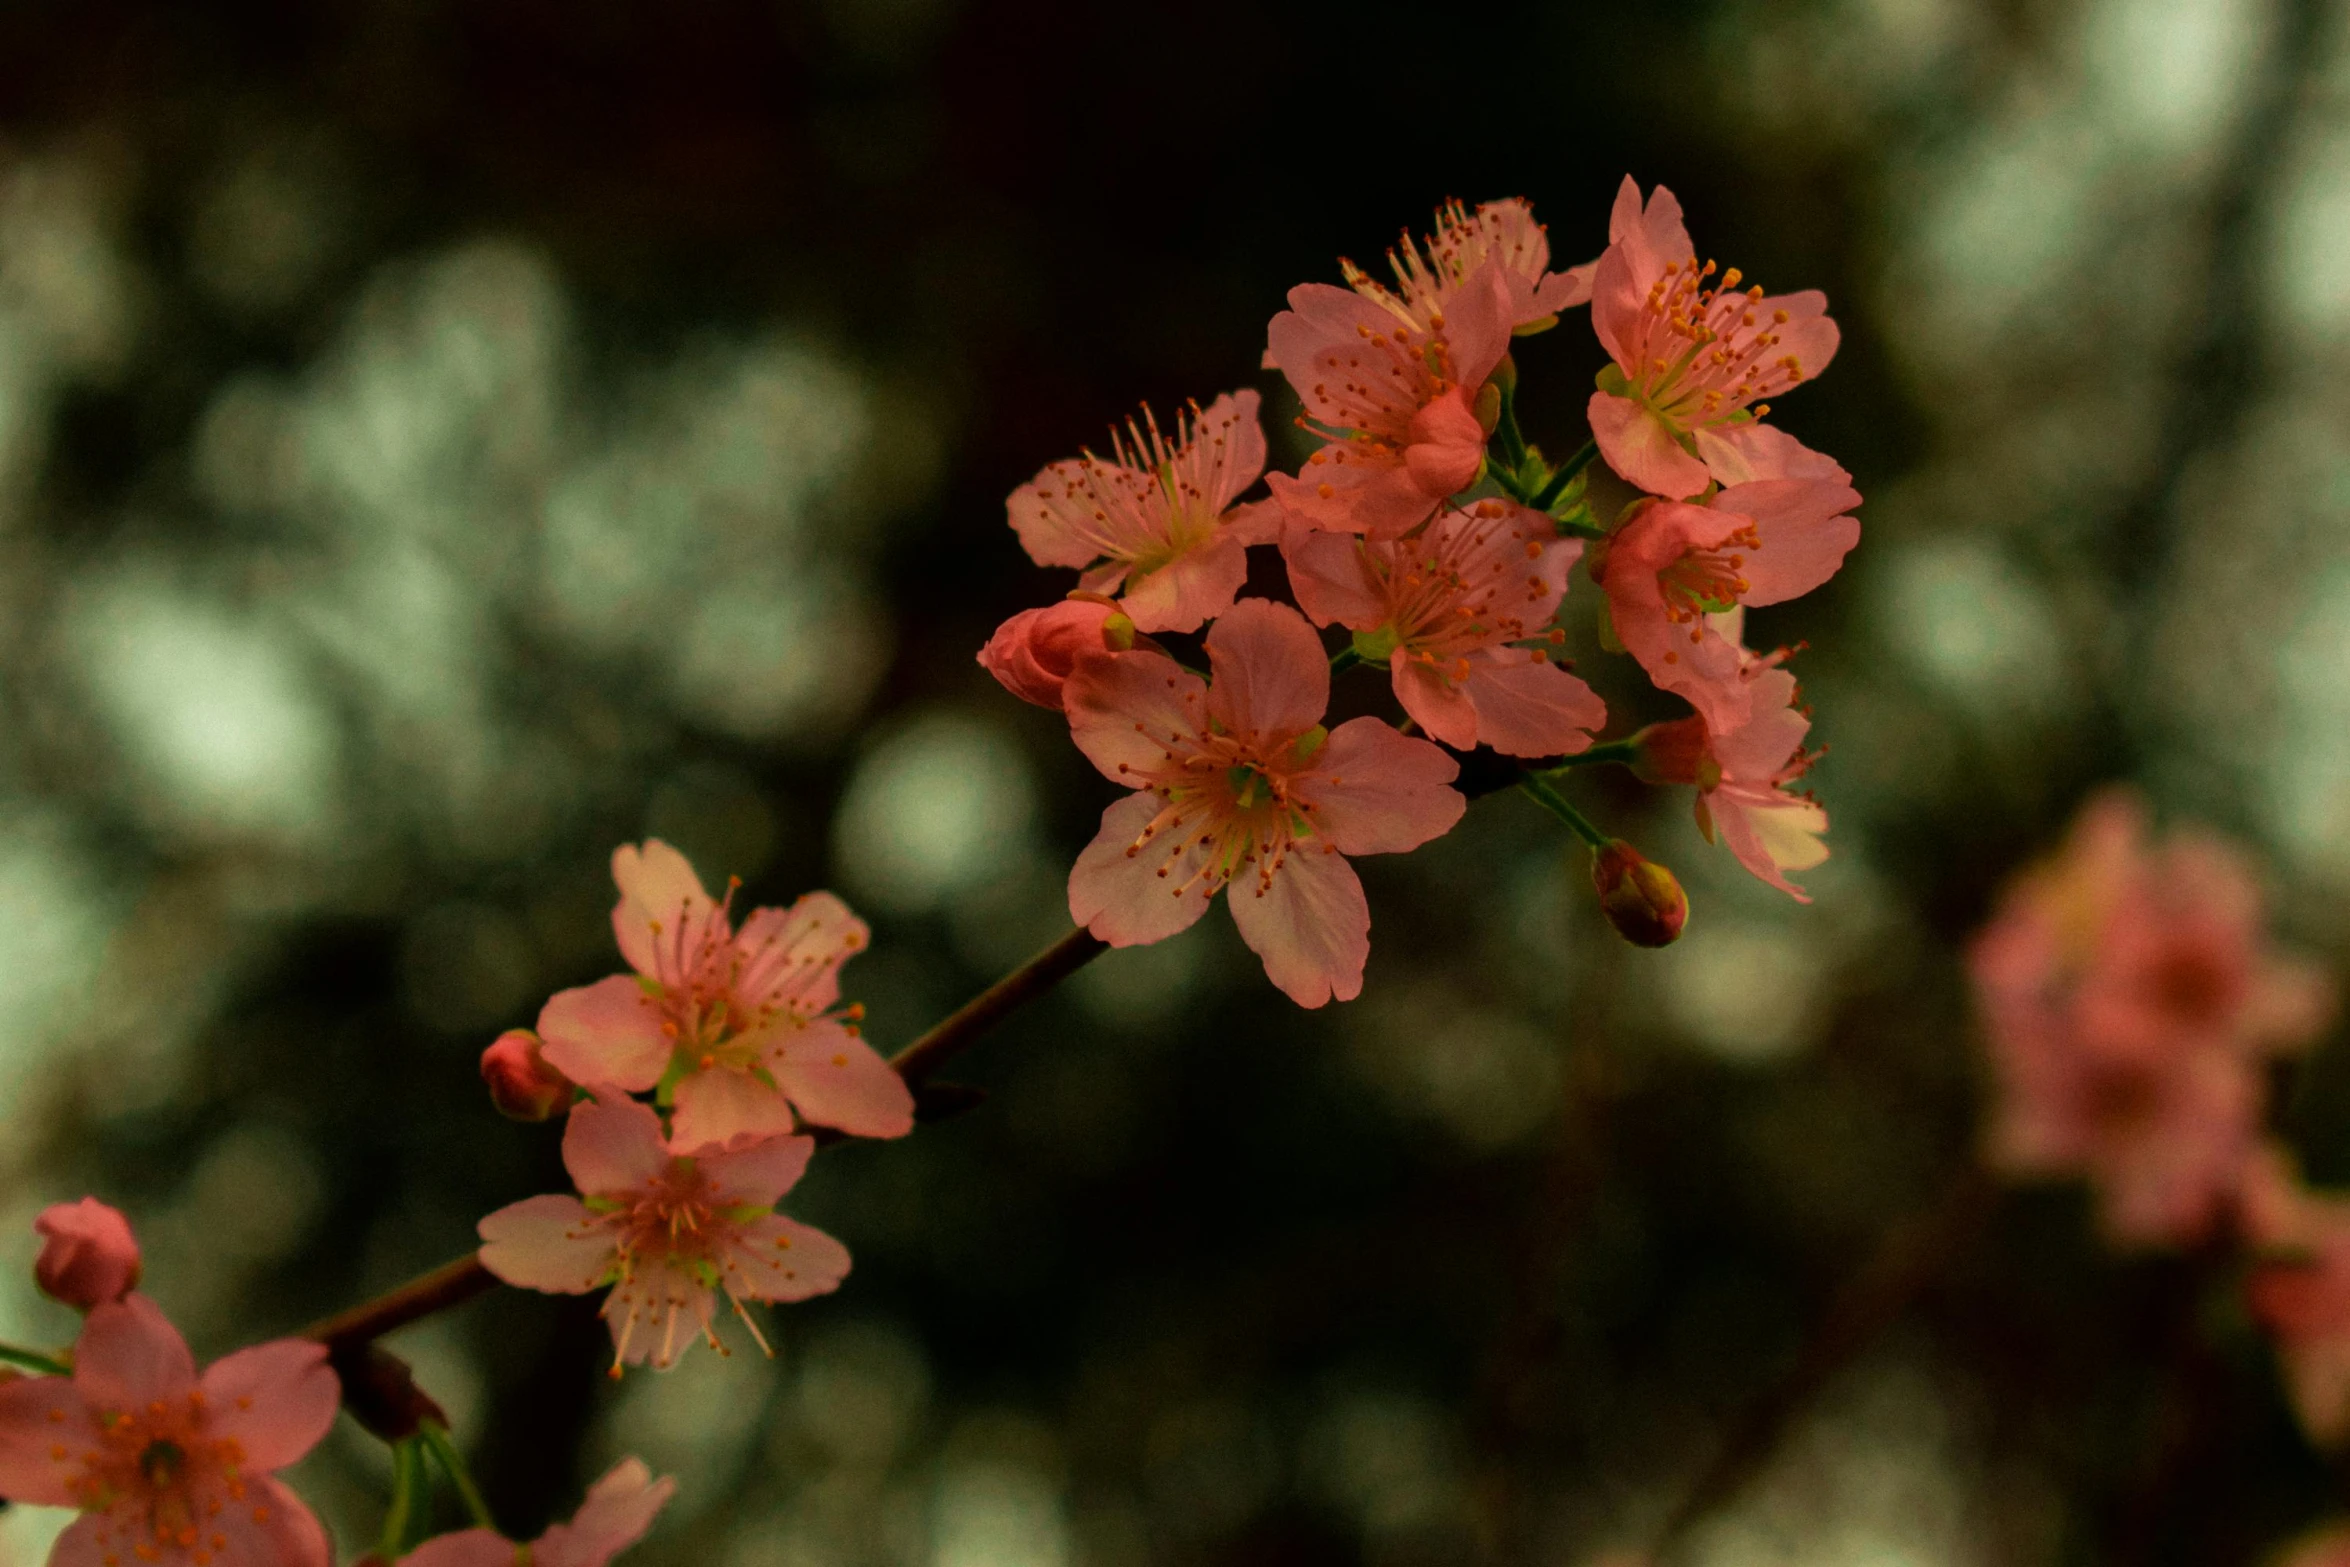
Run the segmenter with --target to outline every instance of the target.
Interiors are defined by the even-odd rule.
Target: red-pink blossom
[[[1686,698],[1717,734],[1741,727],[1753,710],[1752,669],[1722,617],[1735,608],[1776,604],[1807,593],[1832,577],[1859,539],[1860,525],[1848,512],[1861,497],[1840,479],[1771,479],[1755,480],[1719,492],[1704,506],[1675,501],[1645,502],[1609,541],[1597,569],[1617,637],[1659,687]]]
[[[513,1029],[502,1034],[482,1053],[480,1071],[495,1107],[508,1118],[528,1123],[544,1122],[567,1111],[578,1089],[574,1083],[545,1060],[543,1041],[531,1030]]]
[[[1275,984],[1303,1007],[1358,995],[1368,951],[1369,909],[1348,855],[1407,851],[1451,829],[1466,803],[1450,786],[1458,765],[1438,747],[1364,716],[1328,730],[1321,723],[1329,693],[1328,665],[1315,634],[1297,611],[1262,599],[1241,600],[1206,636],[1213,683],[1204,683],[1161,654],[1142,651],[1082,665],[1067,683],[1072,738],[1107,777],[1137,791],[1106,809],[1099,834],[1080,856],[1070,878],[1070,907],[1076,920],[1114,947],[1156,942],[1189,927],[1228,883],[1233,920]]]
[[[556,994],[540,1013],[545,1060],[583,1086],[658,1091],[675,1110],[673,1134],[684,1151],[739,1145],[790,1132],[798,1119],[867,1137],[899,1137],[912,1127],[912,1099],[903,1082],[857,1033],[858,1008],[839,1009],[839,966],[868,943],[868,928],[832,893],[810,892],[787,909],[756,908],[735,931],[725,902],[711,900],[684,856],[658,839],[616,850],[612,870],[621,895],[612,917],[621,952],[636,971]]]
[[[35,1218],[34,1229],[44,1240],[34,1268],[37,1285],[52,1297],[83,1311],[118,1300],[138,1285],[142,1264],[140,1250],[127,1220],[119,1211],[89,1196],[75,1203],[52,1205]]]
[[[1427,332],[1437,330],[1465,286],[1489,260],[1498,266],[1509,300],[1509,320],[1514,329],[1537,331],[1552,323],[1559,311],[1589,302],[1597,260],[1559,272],[1550,271],[1551,252],[1547,233],[1522,197],[1481,204],[1472,215],[1460,201],[1449,202],[1436,213],[1436,232],[1417,242],[1407,233],[1387,257],[1397,282],[1390,288],[1350,262],[1342,262],[1342,271],[1351,287]]]
[[[1816,758],[1802,748],[1811,721],[1797,702],[1797,681],[1782,665],[1784,655],[1745,655],[1744,678],[1752,694],[1751,717],[1735,729],[1716,735],[1699,715],[1649,727],[1636,737],[1640,749],[1636,769],[1650,783],[1695,785],[1697,824],[1709,843],[1719,838],[1752,875],[1806,903],[1810,899],[1786,874],[1822,864],[1829,852],[1820,839],[1829,826],[1826,811],[1807,794],[1794,788]]]
[[[1591,295],[1593,326],[1614,360],[1589,404],[1589,421],[1602,455],[1619,475],[1644,490],[1676,500],[1694,495],[1711,483],[1736,485],[1768,473],[1824,477],[1835,465],[1759,419],[1769,410],[1762,399],[1778,396],[1824,370],[1840,338],[1820,291],[1766,297],[1758,286],[1740,290],[1742,275],[1733,267],[1714,282],[1715,263],[1698,263],[1675,197],[1659,185],[1644,205],[1636,181],[1625,178],[1611,214],[1609,246],[1598,260]]]
[[[719,1348],[713,1325],[716,1297],[723,1293],[764,1349],[765,1342],[742,1301],[797,1301],[834,1290],[850,1269],[849,1254],[837,1239],[772,1211],[804,1170],[815,1144],[805,1136],[774,1137],[732,1151],[687,1155],[663,1133],[656,1112],[637,1101],[614,1097],[581,1104],[570,1115],[563,1142],[563,1157],[580,1195],[529,1197],[481,1220],[482,1265],[511,1285],[548,1292],[577,1294],[612,1287],[602,1310],[615,1343],[616,1366],[644,1362],[665,1370],[697,1334]]]
[[[1403,708],[1430,736],[1459,750],[1482,744],[1509,755],[1535,757],[1580,752],[1607,717],[1604,703],[1583,681],[1550,660],[1550,627],[1583,544],[1560,538],[1548,517],[1509,502],[1487,499],[1465,511],[1446,509],[1425,529],[1403,540],[1368,539],[1292,526],[1282,546],[1298,603],[1316,624],[1340,623],[1355,632],[1355,647],[1366,658],[1387,663]]]
[[[2242,1226],[2256,1258],[2246,1280],[2247,1302],[2256,1320],[2272,1337],[2296,1412],[2313,1440],[2332,1447],[2350,1436],[2350,1198],[2311,1191],[2303,1185],[2289,1155],[2271,1145],[2255,1153],[2243,1174]]]
[[[2185,830],[2151,842],[2144,806],[2128,792],[2113,790],[2087,804],[2060,854],[2016,877],[1969,955],[1998,1085],[1987,1150],[1995,1166],[2017,1174],[2080,1175],[2093,1183],[2104,1228],[2117,1244],[2194,1244],[2231,1210],[2258,1134],[2265,1098],[2264,1060],[2306,1044],[2326,1026],[2332,1012],[2332,988],[2319,971],[2274,952],[2263,930],[2261,900],[2252,872],[2238,853],[2206,835]]]
[[[1591,872],[1601,911],[1618,933],[1634,945],[1659,949],[1678,940],[1685,928],[1689,911],[1685,892],[1670,869],[1647,858],[1621,839],[1609,842],[1595,853]]]
[[[1246,577],[1246,545],[1272,542],[1280,514],[1270,503],[1234,504],[1262,473],[1266,458],[1257,391],[1244,390],[1220,396],[1203,411],[1194,406],[1179,417],[1172,439],[1162,432],[1148,409],[1122,433],[1114,431],[1110,459],[1091,454],[1048,465],[1006,500],[1008,518],[1030,556],[1040,565],[1085,568],[1080,589],[1100,595],[1122,594],[1121,609],[1143,631],[1192,631],[1229,607]]]
[[[1282,370],[1304,405],[1309,425],[1324,441],[1294,478],[1275,472],[1267,480],[1275,500],[1292,516],[1319,528],[1391,538],[1416,528],[1447,498],[1474,483],[1485,458],[1486,432],[1473,403],[1508,347],[1513,308],[1507,270],[1499,259],[1489,259],[1455,286],[1441,311],[1420,311],[1387,290],[1375,295],[1322,284],[1299,285],[1269,325],[1266,364]]]
[[[670,1477],[654,1478],[644,1462],[633,1457],[623,1460],[590,1488],[583,1504],[570,1522],[553,1524],[540,1538],[523,1547],[490,1529],[480,1528],[434,1537],[401,1559],[405,1567],[515,1567],[519,1561],[530,1567],[604,1567],[613,1557],[642,1538],[676,1489]]]
[[[2276,1567],[2350,1567],[2350,1525],[2337,1523],[2307,1534],[2286,1548],[2276,1561]]]
[[[91,1309],[75,1347],[72,1375],[21,1379],[0,1387],[0,1495],[17,1503],[78,1508],[83,1514],[59,1539],[49,1559],[54,1567],[116,1567],[129,1562],[190,1567],[332,1567],[328,1538],[318,1519],[274,1474],[298,1461],[326,1434],[339,1405],[339,1386],[322,1344],[284,1339],[228,1355],[199,1374],[184,1339],[151,1300],[136,1293]]]
[[[1136,642],[1134,623],[1109,600],[1088,596],[1073,596],[1057,603],[1020,612],[1001,625],[976,658],[1009,692],[1034,705],[1061,710],[1063,683],[1079,659],[1132,649]]]

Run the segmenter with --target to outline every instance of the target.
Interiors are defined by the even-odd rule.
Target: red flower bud
[[[1670,945],[1682,935],[1688,912],[1686,895],[1668,868],[1649,860],[1622,840],[1614,840],[1594,855],[1593,878],[1603,912],[1621,936],[1633,944],[1652,948]]]
[[[516,1029],[501,1035],[481,1056],[481,1072],[496,1108],[506,1117],[523,1122],[543,1122],[568,1112],[576,1090],[572,1081],[544,1060],[540,1038],[530,1030]]]
[[[1039,706],[1061,710],[1063,683],[1081,657],[1130,650],[1137,642],[1134,625],[1113,603],[1097,598],[1069,598],[1055,604],[1022,612],[1003,623],[976,658],[1013,695]]]
[[[76,1203],[50,1206],[37,1217],[33,1226],[45,1242],[35,1264],[36,1282],[45,1293],[82,1311],[119,1300],[139,1283],[142,1257],[128,1222],[120,1212],[88,1196]]]

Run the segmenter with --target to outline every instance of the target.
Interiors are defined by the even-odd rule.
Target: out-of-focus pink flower
[[[1172,440],[1162,433],[1149,411],[1114,437],[1110,459],[1087,455],[1049,465],[1007,499],[1007,516],[1031,558],[1041,565],[1086,568],[1079,586],[1093,594],[1123,594],[1122,610],[1141,631],[1193,631],[1229,606],[1246,577],[1246,545],[1273,542],[1280,514],[1270,503],[1233,504],[1261,475],[1266,458],[1257,391],[1245,390],[1220,396],[1203,411],[1193,407],[1180,417]]]
[[[1987,1152],[1995,1166],[2016,1174],[2085,1175],[2095,1188],[2104,1229],[2120,1245],[2186,1245],[2208,1236],[2237,1198],[2265,1103],[2264,1058],[2310,1043],[2332,1017],[2333,993],[2322,973],[2273,952],[2262,929],[2261,900],[2250,868],[2228,846],[2191,831],[2150,843],[2145,808],[2132,793],[2116,790],[2090,801],[2058,856],[2017,876],[1969,956],[1999,1085]]]
[[[1685,697],[1717,734],[1743,726],[1753,709],[1752,670],[1737,639],[1719,618],[1734,609],[1784,602],[1810,591],[1832,577],[1859,539],[1860,525],[1848,512],[1861,501],[1857,492],[1836,479],[1767,479],[1741,484],[1716,494],[1705,506],[1664,500],[1644,503],[1610,540],[1598,569],[1617,637],[1659,687]]]
[[[2273,1338],[2296,1412],[2314,1442],[2334,1447],[2350,1436],[2350,1199],[2309,1191],[2301,1182],[2290,1156],[2271,1145],[2256,1151],[2243,1174],[2242,1226],[2256,1258],[2246,1281],[2247,1300],[2254,1316]]]
[[[686,1157],[663,1135],[658,1115],[640,1102],[615,1097],[578,1105],[565,1130],[563,1154],[580,1196],[544,1195],[509,1205],[480,1221],[482,1265],[511,1285],[548,1292],[578,1294],[612,1286],[602,1311],[615,1342],[616,1366],[644,1362],[665,1370],[696,1333],[719,1347],[712,1325],[717,1295],[723,1293],[764,1350],[765,1341],[742,1301],[797,1301],[834,1290],[850,1269],[850,1256],[837,1239],[772,1211],[803,1171],[815,1145],[807,1136],[775,1137],[732,1151]]]
[[[34,1228],[44,1241],[33,1270],[40,1289],[54,1298],[84,1311],[121,1299],[139,1283],[142,1263],[140,1250],[127,1219],[117,1210],[88,1196],[75,1203],[52,1205],[35,1218]]]
[[[1647,858],[1623,840],[1613,840],[1595,854],[1592,875],[1602,912],[1620,935],[1635,945],[1657,949],[1678,940],[1687,924],[1688,906],[1685,892],[1669,868]]]
[[[525,1548],[491,1530],[478,1528],[431,1538],[401,1560],[408,1567],[514,1567],[526,1549],[528,1567],[604,1567],[613,1557],[642,1538],[676,1489],[670,1477],[655,1479],[641,1459],[626,1458],[591,1487],[581,1508],[570,1522],[554,1524],[538,1539]]]
[[[2277,1559],[2277,1567],[2350,1567],[2350,1525],[2334,1524],[2304,1536],[2286,1548],[2286,1552]]]
[[[1038,706],[1061,710],[1063,682],[1080,659],[1129,650],[1136,645],[1136,629],[1131,619],[1105,598],[1074,595],[1058,603],[1021,612],[1002,624],[976,658],[1014,696]]]
[[[899,1137],[912,1128],[911,1093],[855,1029],[862,1008],[837,1009],[840,965],[868,943],[868,928],[832,893],[810,892],[787,909],[757,908],[734,931],[726,904],[710,899],[684,856],[658,839],[616,850],[612,870],[621,895],[612,917],[621,952],[635,971],[554,995],[538,1018],[545,1059],[582,1086],[640,1091],[658,1088],[674,1107],[673,1135],[684,1152],[738,1146],[791,1132],[795,1117],[865,1137]]]
[[[1282,548],[1298,603],[1315,623],[1347,625],[1362,656],[1389,664],[1397,697],[1409,715],[1434,739],[1463,750],[1481,743],[1506,754],[1536,758],[1582,751],[1607,717],[1604,703],[1583,681],[1550,661],[1549,628],[1583,544],[1560,538],[1547,516],[1505,501],[1486,500],[1467,510],[1443,510],[1428,528],[1404,540],[1370,540],[1293,525]]]
[[[75,1347],[73,1375],[21,1379],[0,1387],[0,1495],[18,1503],[79,1508],[84,1514],[60,1538],[49,1560],[63,1567],[132,1563],[219,1567],[331,1567],[325,1530],[306,1506],[273,1476],[304,1456],[326,1434],[338,1408],[339,1388],[322,1344],[288,1339],[227,1355],[198,1375],[185,1341],[152,1301],[136,1293],[91,1309]]]
[[[1758,878],[1806,903],[1810,898],[1785,875],[1821,864],[1830,853],[1820,839],[1829,826],[1826,811],[1807,794],[1794,789],[1815,758],[1801,746],[1811,722],[1797,703],[1797,681],[1782,666],[1784,654],[1762,656],[1746,653],[1746,678],[1753,696],[1751,717],[1737,728],[1716,737],[1701,715],[1651,726],[1635,738],[1640,748],[1635,770],[1652,784],[1692,784],[1699,790],[1695,806],[1697,823],[1708,842],[1725,841],[1739,862]]]
[[[1520,197],[1481,204],[1472,215],[1460,201],[1449,202],[1436,213],[1436,231],[1418,243],[1408,234],[1387,255],[1397,283],[1391,289],[1350,262],[1341,262],[1344,275],[1353,288],[1424,331],[1437,331],[1463,288],[1489,260],[1498,266],[1509,298],[1511,327],[1528,333],[1551,325],[1559,311],[1589,302],[1597,260],[1559,272],[1550,271],[1551,250],[1545,228],[1534,219],[1530,204]]]
[[[1466,807],[1450,786],[1458,765],[1439,748],[1367,717],[1324,729],[1330,677],[1322,648],[1302,615],[1286,606],[1249,598],[1218,620],[1205,639],[1214,681],[1208,685],[1161,654],[1143,651],[1085,664],[1067,682],[1067,709],[1075,742],[1107,777],[1138,792],[1111,805],[1069,879],[1072,916],[1112,946],[1160,941],[1194,924],[1218,890],[1232,883],[1231,913],[1244,940],[1263,959],[1270,980],[1303,1007],[1358,995],[1368,951],[1369,907],[1347,856],[1406,851],[1449,831]]]
[[[484,1050],[479,1069],[497,1110],[508,1118],[527,1123],[543,1122],[567,1111],[577,1090],[573,1082],[545,1060],[542,1041],[529,1029],[508,1030]]]
[[[1840,336],[1819,291],[1766,297],[1758,286],[1740,291],[1741,274],[1733,267],[1714,283],[1715,263],[1698,263],[1673,194],[1659,185],[1644,205],[1636,181],[1625,178],[1611,215],[1610,244],[1597,263],[1591,295],[1593,325],[1613,359],[1589,405],[1589,421],[1602,454],[1617,474],[1644,490],[1676,500],[1695,495],[1713,481],[1729,487],[1769,473],[1811,477],[1834,476],[1837,465],[1759,420],[1769,409],[1759,400],[1780,395],[1826,368]]]
[[[1306,284],[1290,290],[1288,308],[1269,323],[1266,364],[1285,373],[1323,444],[1294,478],[1276,472],[1266,480],[1275,500],[1292,516],[1318,528],[1392,538],[1419,526],[1448,497],[1473,484],[1484,460],[1487,433],[1473,402],[1507,349],[1513,310],[1507,268],[1491,258],[1452,287],[1444,310],[1417,319],[1410,304],[1384,289],[1378,296],[1328,285]]]

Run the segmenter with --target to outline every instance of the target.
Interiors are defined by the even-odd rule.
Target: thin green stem
[[[1350,644],[1331,656],[1329,662],[1330,673],[1334,676],[1366,662],[1360,652]]]
[[[429,1482],[421,1438],[411,1438],[392,1445],[393,1485],[382,1528],[377,1556],[387,1563],[396,1561],[412,1547],[419,1522],[430,1510],[421,1504],[429,1500]]]
[[[1564,492],[1565,486],[1581,474],[1598,455],[1596,440],[1588,440],[1554,472],[1545,505]]]
[[[1612,840],[1544,779],[1536,774],[1525,774],[1519,781],[1519,788],[1561,820],[1595,851],[1602,849]]]
[[[457,1491],[469,1515],[478,1526],[496,1531],[497,1525],[461,1454],[457,1449],[446,1428],[429,1421],[419,1427],[418,1439],[424,1444]]]
[[[57,1359],[11,1345],[0,1344],[0,1360],[41,1374],[62,1376],[71,1374],[71,1367]]]
[[[1640,748],[1632,739],[1596,744],[1582,752],[1566,757],[1555,767],[1544,770],[1544,776],[1557,776],[1575,768],[1613,763],[1631,765],[1637,760]]]

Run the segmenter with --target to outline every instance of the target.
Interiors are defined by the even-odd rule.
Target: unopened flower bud
[[[498,1112],[519,1122],[543,1122],[566,1112],[574,1099],[575,1084],[544,1059],[540,1038],[530,1030],[518,1029],[504,1033],[483,1053],[480,1071]]]
[[[1004,622],[976,658],[1010,693],[1032,704],[1057,710],[1063,709],[1062,685],[1081,657],[1129,650],[1138,644],[1134,623],[1106,599],[1073,597],[1054,604],[1025,611]]]
[[[1686,896],[1674,875],[1665,867],[1646,858],[1622,840],[1613,840],[1595,854],[1592,877],[1603,912],[1621,936],[1635,945],[1653,948],[1669,945],[1682,935],[1688,912]]]
[[[34,1269],[38,1286],[51,1297],[84,1311],[119,1300],[137,1286],[141,1271],[141,1255],[127,1219],[117,1210],[87,1196],[76,1203],[50,1206],[35,1219],[34,1229],[45,1240]]]

